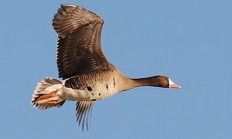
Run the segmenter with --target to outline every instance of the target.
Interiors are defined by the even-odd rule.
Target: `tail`
[[[62,93],[59,91],[62,91],[62,82],[54,78],[48,77],[47,78],[42,80],[42,81],[38,83],[36,88],[35,89],[34,94],[32,96],[32,102],[31,102],[34,106],[35,107],[41,109],[47,109],[55,106],[59,107],[63,105],[65,101],[66,100],[62,100],[57,94]]]

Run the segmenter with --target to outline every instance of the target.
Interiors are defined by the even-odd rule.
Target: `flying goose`
[[[59,73],[59,77],[64,80],[60,81],[51,77],[47,77],[38,83],[32,96],[32,103],[36,108],[43,109],[47,109],[55,106],[59,107],[63,105],[66,100],[77,101],[76,106],[76,111],[77,121],[82,127],[82,131],[86,127],[88,131],[88,119],[95,101],[107,98],[120,92],[141,86],[150,86],[166,88],[180,88],[180,86],[176,84],[167,76],[155,76],[144,78],[132,79],[125,76],[113,65],[109,62],[102,51],[101,40],[101,32],[104,21],[100,16],[79,6],[73,5],[61,5],[61,7],[58,11],[53,20],[53,26],[58,35],[57,48],[57,64]]]

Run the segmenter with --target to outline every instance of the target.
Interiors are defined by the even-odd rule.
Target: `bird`
[[[102,27],[104,22],[103,18],[92,12],[87,10],[83,7],[71,4],[62,4],[57,13],[56,13],[52,22],[52,26],[58,35],[57,44],[56,56],[59,78],[63,78],[61,81],[52,77],[47,77],[37,84],[33,93],[31,102],[34,107],[42,110],[54,107],[60,107],[64,104],[66,100],[72,101],[76,101],[76,118],[79,126],[82,126],[82,130],[89,129],[89,117],[91,114],[94,102],[100,100],[110,97],[120,92],[128,90],[136,87],[145,86],[149,86],[165,88],[182,88],[166,76],[160,75],[142,78],[130,78],[125,76],[121,71],[108,61],[102,49],[101,42],[101,35]]]

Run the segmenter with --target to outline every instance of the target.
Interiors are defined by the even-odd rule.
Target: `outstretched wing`
[[[53,26],[55,30],[58,34],[57,51],[57,64],[59,73],[59,77],[65,79],[77,75],[83,74],[100,71],[108,69],[111,65],[106,58],[102,50],[101,43],[101,34],[102,26],[104,22],[102,18],[94,13],[88,11],[82,7],[74,5],[62,5],[58,12],[54,17],[53,22]]]
[[[94,101],[78,101],[76,104],[76,111],[77,121],[80,127],[81,124],[83,132],[86,125],[86,128],[88,131],[89,127],[88,129],[89,123],[88,124],[89,118],[90,115],[91,117],[92,108],[94,104]]]

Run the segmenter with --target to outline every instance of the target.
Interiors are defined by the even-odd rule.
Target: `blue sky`
[[[220,0],[160,1],[149,0],[145,1],[132,0],[124,1],[91,0],[87,1],[73,0],[66,1],[62,0],[50,1],[41,0],[37,1],[15,1],[9,0],[1,2],[0,6],[1,12],[0,41],[1,87],[0,137],[5,139],[18,138],[65,138],[74,139],[79,138],[86,139],[93,138],[97,139],[108,138],[112,139],[127,138],[139,139],[143,138],[176,139],[232,139],[232,134],[232,61],[232,1],[228,0],[218,1]],[[30,103],[32,94],[37,83],[47,76],[58,77],[58,73],[56,65],[56,43],[57,35],[51,24],[53,17],[61,3],[70,3],[79,5],[101,16],[105,21],[102,33],[102,43],[105,54],[110,61],[129,77],[144,77],[156,75],[166,75],[183,88],[179,89],[166,89],[150,87],[142,87],[127,91],[95,103],[92,114],[90,131],[83,132],[75,120],[75,102],[68,101],[60,108],[52,108],[44,111],[34,108]]]

